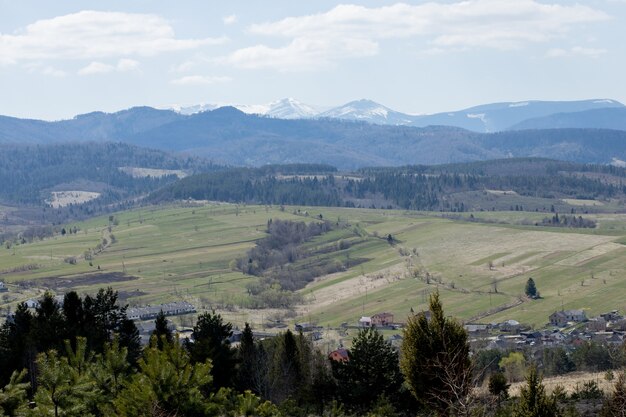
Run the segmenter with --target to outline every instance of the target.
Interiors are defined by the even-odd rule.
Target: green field
[[[475,216],[505,223],[478,223],[442,218],[440,214],[384,210],[288,207],[283,211],[276,207],[200,204],[137,209],[115,214],[115,222],[110,222],[108,216],[65,226],[78,228],[78,232],[33,243],[0,248],[0,279],[9,284],[10,291],[0,297],[0,308],[14,307],[17,302],[40,295],[47,287],[60,294],[70,290],[89,293],[108,285],[119,291],[122,299],[133,306],[185,299],[202,309],[215,309],[237,324],[248,321],[261,326],[270,318],[287,317],[293,321],[311,321],[324,325],[355,324],[359,317],[385,311],[394,312],[397,321],[404,321],[409,312],[426,308],[429,293],[439,289],[447,313],[468,320],[490,322],[513,319],[536,326],[544,325],[550,313],[559,308],[583,308],[591,315],[614,309],[626,310],[626,215],[600,214],[586,216],[599,222],[597,229],[570,229],[518,225],[520,220],[538,218],[534,212],[476,212]],[[258,279],[232,270],[231,261],[244,255],[264,233],[269,218],[311,221],[320,214],[327,220],[349,224],[347,228],[327,233],[306,244],[310,248],[332,244],[340,239],[353,239],[359,243],[327,256],[360,261],[346,271],[319,278],[301,291],[305,302],[291,311],[246,309],[241,307],[247,298],[246,284]],[[522,296],[525,282],[532,275],[543,298],[532,301]],[[104,250],[89,261],[84,259],[85,251],[96,248],[103,238],[107,240]],[[397,241],[393,246],[387,242],[388,233]],[[76,264],[67,263],[69,257],[76,257]]]

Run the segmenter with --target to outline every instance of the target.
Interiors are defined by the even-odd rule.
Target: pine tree
[[[525,293],[528,297],[533,298],[537,298],[537,290],[534,279],[531,276],[527,281],[525,288]]]
[[[402,382],[402,376],[400,371],[398,355],[391,346],[376,329],[369,328],[361,330],[353,340],[352,347],[349,352],[349,360],[344,362],[332,361],[333,371],[341,390],[345,405],[360,412],[367,411],[380,396],[391,396],[396,394]]]
[[[70,365],[67,358],[59,356],[56,351],[52,350],[38,355],[37,362],[38,371],[37,380],[38,387],[35,396],[36,407],[33,411],[37,416],[72,417],[88,415],[88,404],[94,393],[94,385],[86,375]]]
[[[555,399],[550,397],[545,393],[545,389],[542,383],[542,378],[538,373],[536,368],[533,364],[530,369],[526,379],[526,385],[521,388],[520,398],[513,412],[513,417],[554,417],[558,415],[558,409]]]
[[[196,324],[193,329],[193,342],[189,342],[187,345],[192,360],[196,363],[203,363],[209,358],[213,365],[211,371],[214,389],[231,386],[235,370],[236,361],[235,352],[230,345],[230,338],[232,335],[232,324],[223,322],[221,315],[214,313],[205,313],[199,316]]]
[[[602,417],[626,417],[626,372],[621,372],[614,384],[614,390],[604,402],[600,415]]]
[[[0,389],[0,416],[12,417],[18,415],[23,415],[22,412],[25,411],[27,404],[27,391],[29,384],[24,382],[26,375],[26,371],[24,370],[20,372],[14,371],[8,383],[3,389]]]
[[[163,349],[164,342],[167,343],[171,343],[173,340],[173,335],[171,330],[168,325],[169,323],[162,309],[158,314],[155,320],[155,328],[151,335],[156,336],[158,348]]]
[[[469,394],[472,382],[472,371],[467,334],[461,324],[453,319],[446,318],[443,311],[438,291],[430,296],[430,319],[423,313],[409,318],[404,334],[401,359],[400,363],[402,371],[412,393],[419,402],[439,415],[446,416],[456,411],[465,411],[469,408],[470,398]]]
[[[242,333],[240,344],[237,350],[237,354],[239,365],[236,385],[238,390],[242,392],[246,390],[254,391],[253,377],[257,360],[257,352],[252,330],[249,324],[245,323],[244,329]]]
[[[211,402],[202,394],[202,388],[211,383],[211,361],[192,363],[190,356],[177,340],[171,343],[166,343],[162,350],[158,349],[155,337],[152,337],[149,347],[145,349],[143,357],[139,361],[139,372],[133,375],[131,379],[113,402],[116,416],[125,417],[137,417],[159,415],[172,415],[191,416],[204,415],[204,411]]]

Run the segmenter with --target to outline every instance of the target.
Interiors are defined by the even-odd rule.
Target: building
[[[582,310],[560,310],[562,311],[557,311],[550,315],[549,318],[551,324],[558,327],[562,327],[566,326],[569,322],[573,322],[578,323],[587,321],[586,313]]]
[[[383,313],[378,313],[372,316],[371,317],[371,325],[376,326],[382,327],[391,325],[392,324],[394,319],[394,315],[392,313],[386,312],[381,312]]]
[[[298,332],[309,332],[314,330],[315,328],[315,326],[313,324],[309,323],[296,323],[294,326],[295,331]]]
[[[349,359],[348,350],[344,348],[339,348],[329,353],[328,358],[331,360],[339,362],[345,362],[349,361]]]
[[[7,292],[8,290],[8,289],[4,283],[5,282],[0,281],[0,292]]]
[[[367,316],[362,316],[359,320],[359,325],[362,327],[371,327],[372,323],[372,321],[371,317]]]
[[[37,300],[33,299],[27,299],[29,300],[25,301],[26,307],[30,309],[34,309],[39,307],[39,303]]]
[[[146,320],[155,319],[161,311],[167,316],[187,314],[196,312],[195,307],[190,303],[183,301],[168,303],[155,306],[151,306],[130,308],[127,311],[128,318],[132,320]]]
[[[517,321],[512,319],[510,319],[503,322],[498,325],[499,328],[502,332],[517,333],[519,332],[521,328],[521,324]]]

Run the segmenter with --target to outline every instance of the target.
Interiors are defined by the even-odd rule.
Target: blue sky
[[[365,97],[406,113],[433,113],[496,101],[569,100],[592,98],[612,98],[626,103],[626,85],[623,81],[626,65],[626,0],[594,0],[582,2],[548,0],[394,1],[198,1],[108,0],[104,2],[55,0],[56,1],[0,0],[0,114],[31,118],[58,119],[96,110],[114,111],[138,105],[162,107],[206,103],[259,104],[290,96],[308,104],[330,106]]]

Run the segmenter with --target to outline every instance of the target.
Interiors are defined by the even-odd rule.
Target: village
[[[468,334],[471,347],[475,350],[488,349],[508,350],[539,349],[543,347],[557,347],[574,348],[588,342],[611,345],[622,345],[626,339],[626,318],[616,310],[606,312],[594,317],[588,317],[583,309],[554,311],[547,319],[545,327],[534,329],[513,319],[497,323],[464,323],[463,325]],[[352,323],[344,322],[337,328],[330,328],[307,322],[296,322],[293,326],[294,332],[306,334],[313,342],[322,341],[326,332],[333,330],[345,335],[348,330],[372,328],[382,331],[389,343],[398,349],[402,342],[402,329],[406,326],[404,322],[395,320],[394,314],[390,312],[379,312],[369,316],[361,316]],[[166,317],[181,316],[197,313],[196,307],[188,301],[177,301],[158,305],[134,306],[127,309],[128,318],[136,322],[143,343],[148,343],[151,334],[154,330],[154,320],[161,311]],[[268,322],[260,329],[254,329],[255,336],[260,338],[273,337],[277,331],[288,327],[286,323],[278,322]],[[340,340],[334,350],[330,349],[330,358],[345,359],[345,349]],[[172,323],[172,329],[183,338],[191,337],[192,330],[184,326],[178,328]],[[231,343],[238,343],[242,332],[235,326],[231,339]],[[40,305],[36,299],[27,299],[24,304],[30,309],[35,309]],[[8,287],[0,280],[0,293],[5,293],[9,291]],[[55,295],[55,301],[62,306],[63,302],[63,295]],[[430,320],[430,311],[424,311],[426,318]],[[6,319],[10,320],[12,313],[8,312]]]

